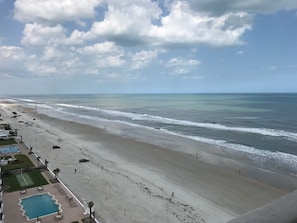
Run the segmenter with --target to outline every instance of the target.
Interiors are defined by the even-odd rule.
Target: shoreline
[[[261,164],[254,160],[254,157],[249,155],[249,153],[239,153],[229,148],[206,143],[177,135],[167,132],[160,132],[158,129],[148,128],[140,126],[131,126],[124,123],[120,123],[109,120],[101,120],[93,122],[95,120],[88,120],[74,117],[72,114],[66,120],[58,115],[51,116],[45,112],[40,113],[36,110],[37,115],[41,117],[44,115],[48,118],[55,120],[61,120],[72,123],[77,123],[86,126],[94,128],[102,134],[106,134],[117,137],[127,138],[133,141],[152,145],[166,149],[172,150],[178,153],[185,154],[195,157],[197,159],[212,165],[222,167],[236,173],[240,173],[254,180],[277,187],[292,190],[297,189],[297,174],[275,171],[274,168],[275,164],[272,164],[273,168],[269,167],[265,164]],[[278,159],[271,162],[278,162]],[[267,155],[263,155],[264,158]]]
[[[22,136],[25,143],[33,147],[33,151],[49,161],[49,168],[61,168],[60,177],[71,190],[81,200],[85,199],[94,201],[97,218],[102,222],[225,222],[277,198],[293,190],[296,182],[295,178],[280,174],[271,179],[279,178],[279,182],[285,184],[284,180],[291,180],[292,188],[279,188],[257,181],[246,176],[248,168],[254,176],[256,171],[259,176],[265,174],[255,168],[249,167],[243,168],[239,174],[235,168],[241,160],[235,161],[227,154],[218,152],[212,146],[201,143],[192,145],[189,140],[181,140],[175,136],[167,137],[162,135],[154,142],[150,143],[132,139],[127,135],[112,134],[107,130],[98,128],[69,121],[65,121],[39,114],[32,110],[15,105],[11,105],[22,115],[13,120],[8,116],[9,108],[1,106],[6,112],[6,119]],[[174,147],[184,146],[189,148],[197,145],[201,146],[198,159],[193,154],[178,152]],[[223,162],[232,163],[234,170],[222,168]],[[87,163],[78,163],[79,158],[87,158],[91,161]],[[25,120],[30,122],[33,126],[26,126],[18,121]],[[53,150],[52,145],[59,144],[61,149]],[[167,141],[162,142],[164,136]],[[155,140],[154,135],[150,137]]]

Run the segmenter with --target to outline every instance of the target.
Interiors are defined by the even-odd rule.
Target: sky
[[[229,0],[71,0],[0,0],[0,95],[25,94],[133,93],[212,93],[297,92],[297,0],[251,0],[247,1]]]

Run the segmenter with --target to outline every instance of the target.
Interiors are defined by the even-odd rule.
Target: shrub
[[[13,174],[9,171],[4,171],[3,173],[2,171],[1,177],[4,178],[9,177]]]

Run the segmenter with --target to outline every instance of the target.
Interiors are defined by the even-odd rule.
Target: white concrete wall
[[[293,192],[288,194],[274,201],[245,214],[234,219],[226,223],[297,223],[297,191]]]

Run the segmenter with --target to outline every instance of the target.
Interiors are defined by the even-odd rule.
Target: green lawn
[[[13,156],[17,159],[17,160],[9,164],[2,167],[2,171],[6,171],[11,170],[23,168],[25,169],[30,167],[34,167],[33,163],[31,161],[27,155],[23,154],[17,154]]]
[[[12,170],[17,170],[22,168],[23,172],[26,173],[33,182],[33,184],[31,184],[24,188],[38,187],[36,186],[44,185],[48,184],[47,180],[44,178],[40,172],[40,169],[34,169],[34,165],[33,164],[27,155],[23,154],[17,154],[13,156],[17,159],[17,160],[9,164],[2,167],[2,176],[4,183],[5,186],[9,192],[15,191],[23,189],[20,184],[16,176],[16,174],[20,174],[20,172],[15,174]]]
[[[6,187],[8,188],[7,191],[9,192],[16,191],[27,188],[37,187],[39,186],[48,184],[47,180],[43,177],[39,170],[35,170],[33,171],[27,172],[27,173],[33,182],[33,184],[26,187],[21,187],[18,180],[17,179],[16,175],[12,175],[4,178],[4,182]]]
[[[16,144],[16,143],[15,139],[6,139],[8,140],[4,139],[6,140],[1,139],[0,142],[0,146],[9,145]]]

